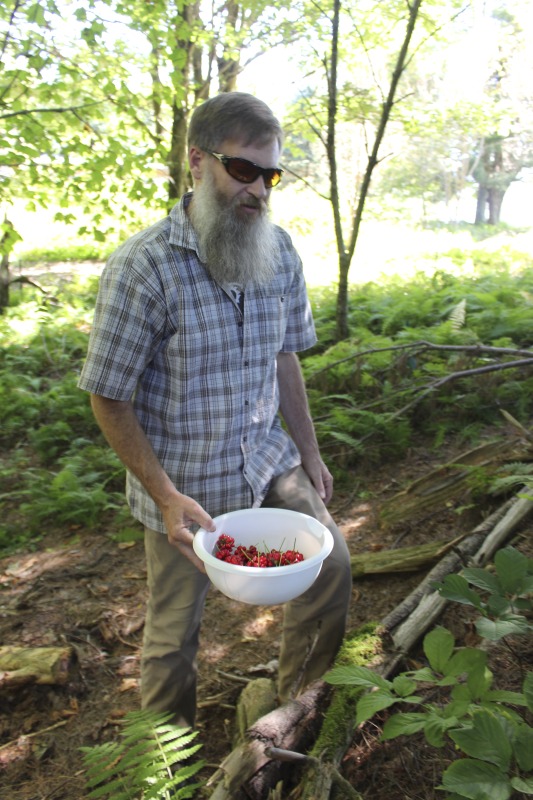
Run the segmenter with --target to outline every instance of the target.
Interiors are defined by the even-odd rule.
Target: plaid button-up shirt
[[[296,352],[313,346],[316,336],[300,260],[287,233],[277,227],[280,255],[274,279],[264,286],[247,285],[242,312],[231,291],[212,280],[198,258],[196,236],[185,211],[190,195],[186,195],[165,219],[131,238],[111,256],[102,274],[87,358],[78,384],[83,390],[115,400],[132,400],[136,414],[161,463],[178,490],[199,502],[213,516],[236,509],[260,505],[273,477],[301,462],[296,448],[282,426],[278,415],[279,397],[276,375],[276,356],[280,351]],[[133,515],[149,528],[165,532],[160,511],[135,476],[127,472],[126,494]]]

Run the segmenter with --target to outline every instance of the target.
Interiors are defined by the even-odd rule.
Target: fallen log
[[[352,577],[357,578],[366,575],[411,572],[426,568],[438,561],[448,552],[458,545],[464,537],[460,536],[452,540],[446,541],[433,542],[390,550],[363,553],[352,556],[350,560]]]
[[[266,752],[272,747],[284,750],[299,751],[307,749],[315,739],[321,722],[321,713],[332,688],[320,680],[309,686],[297,699],[292,700],[261,718],[246,733],[247,741],[237,746],[222,763],[219,769],[209,780],[207,786],[217,785],[210,797],[214,800],[260,800],[267,797],[269,790],[288,778],[292,765],[271,758]]]
[[[0,651],[0,688],[6,687],[11,688],[23,686],[32,683],[54,685],[65,685],[71,677],[73,669],[77,661],[75,650],[71,647],[39,647],[31,648],[16,646],[1,646]]]
[[[333,786],[338,778],[340,765],[353,736],[355,728],[355,704],[358,694],[354,687],[339,687],[333,692],[323,681],[317,681],[302,695],[258,720],[246,733],[246,740],[227,757],[207,785],[216,787],[211,797],[215,800],[272,800],[277,797],[294,798],[300,800],[329,800]],[[485,564],[533,510],[533,500],[518,497],[506,503],[487,520],[454,545],[408,598],[379,624],[372,634],[369,628],[360,632],[363,645],[349,663],[365,664],[385,677],[393,675],[407,652],[434,624],[448,602],[434,590],[434,583],[449,573],[458,570],[466,560],[480,565]],[[297,787],[289,793],[283,789],[288,776],[285,770],[289,762],[293,770],[300,770]],[[309,753],[310,758],[298,764],[279,754],[277,750]],[[347,648],[347,642],[336,663],[346,663]],[[317,735],[317,724],[330,698],[330,703]]]
[[[383,524],[388,526],[418,515],[434,511],[451,499],[470,494],[472,487],[472,476],[476,470],[484,470],[485,474],[493,474],[504,462],[525,461],[533,459],[533,446],[530,440],[511,436],[509,439],[487,442],[461,455],[453,461],[443,465],[417,480],[390,498],[383,504],[380,514],[380,519]]]

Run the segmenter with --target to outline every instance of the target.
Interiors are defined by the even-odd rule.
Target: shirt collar
[[[192,198],[192,192],[187,192],[173,208],[170,213],[170,221],[171,225],[170,232],[170,244],[181,247],[193,250],[198,254],[199,249],[197,236],[186,210]]]

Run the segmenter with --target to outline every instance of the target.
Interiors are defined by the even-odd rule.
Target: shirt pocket
[[[247,307],[245,298],[245,312],[248,330],[255,346],[262,359],[268,361],[276,357],[283,347],[287,326],[289,301],[287,296],[279,292],[262,291],[255,295]]]

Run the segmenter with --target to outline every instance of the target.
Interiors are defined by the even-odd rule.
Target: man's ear
[[[203,161],[206,154],[203,150],[195,146],[191,146],[189,150],[189,164],[191,175],[195,181],[201,179],[203,170]]]

